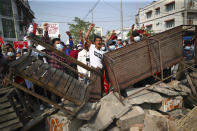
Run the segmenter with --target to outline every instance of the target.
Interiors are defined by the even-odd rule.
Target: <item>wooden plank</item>
[[[76,99],[80,100],[80,88],[81,82],[77,80],[75,87],[72,94],[72,97]]]
[[[60,92],[64,92],[63,91],[69,79],[69,74],[68,76],[65,72],[62,76],[62,77],[56,87]]]
[[[66,94],[70,86],[70,84],[71,84],[73,79],[75,79],[71,76],[70,75],[67,83],[63,91],[63,94]]]
[[[35,60],[35,58],[31,56],[29,57],[22,62],[22,63],[17,66],[17,71],[20,72],[24,70],[26,67],[27,69],[27,66],[31,65],[33,60],[34,58]]]
[[[10,63],[9,66],[12,67],[19,65],[21,63],[27,58],[28,54],[26,54],[24,55],[18,59]]]
[[[12,125],[9,125],[9,126],[2,129],[0,130],[4,131],[8,131],[17,129],[23,126],[24,125],[20,122],[16,123]]]
[[[76,86],[77,81],[74,77],[73,79],[66,94],[66,95],[71,96],[72,96],[72,94]],[[73,98],[75,98],[74,96]]]
[[[16,119],[14,119],[9,121],[5,123],[1,123],[0,125],[0,129],[1,131],[3,127],[4,128],[13,124],[20,122],[18,118]]]
[[[4,94],[10,91],[12,88],[6,88],[8,87],[4,88],[1,88],[0,90],[0,94]]]
[[[8,108],[3,110],[0,110],[0,116],[8,113],[14,112],[14,111],[13,107]]]
[[[83,101],[84,101],[87,89],[87,86],[89,85],[83,85],[80,87],[81,89],[80,93],[81,91],[80,100]]]
[[[33,75],[34,77],[34,79],[39,80],[44,73],[49,69],[49,65],[45,63],[36,71],[37,72]]]
[[[56,86],[61,78],[61,76],[62,76],[64,72],[60,70],[56,70],[56,71],[51,78],[48,83],[49,86],[51,87],[55,87],[56,89]]]
[[[40,82],[41,81],[46,84],[48,84],[49,81],[52,81],[53,76],[56,71],[56,69],[54,68],[49,68],[47,72],[40,78]]]
[[[0,123],[3,122],[5,122],[9,120],[17,118],[17,116],[15,112],[10,113],[5,115],[0,116]]]
[[[3,103],[9,100],[8,99],[7,97],[4,97],[0,98],[0,103]]]
[[[36,70],[43,64],[43,61],[39,60],[38,60],[34,62],[33,63],[29,68],[27,68],[24,72],[27,76],[31,76],[35,71]]]
[[[0,104],[0,109],[3,109],[11,106],[10,102],[5,102],[7,103]]]
[[[194,86],[190,77],[187,72],[185,72],[186,78],[192,90],[192,92],[195,96],[196,94],[196,90]]]

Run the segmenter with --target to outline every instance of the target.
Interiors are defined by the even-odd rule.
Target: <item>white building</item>
[[[140,27],[144,24],[147,30],[152,30],[156,33],[162,32],[171,28],[181,25],[188,25],[197,24],[197,0],[157,0],[159,1],[155,1],[143,8],[141,8],[136,16],[136,22]]]
[[[128,35],[128,34],[131,29],[131,27],[125,27],[127,28],[123,28],[123,39],[121,40],[127,40],[129,38]],[[122,33],[121,29],[119,29],[115,30],[116,33],[118,38],[121,38],[122,36],[121,31]]]
[[[0,36],[2,36],[4,41],[7,43],[13,43],[13,41],[22,40],[25,35],[26,29],[33,20],[34,18],[34,14],[29,5],[28,0],[0,0]]]
[[[103,34],[103,28],[101,27],[95,27],[94,30],[95,28],[95,32],[93,32],[97,35],[101,36],[102,38]]]

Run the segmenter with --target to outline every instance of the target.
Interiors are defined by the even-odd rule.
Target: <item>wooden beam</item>
[[[65,53],[61,52],[56,49],[51,45],[44,42],[38,37],[32,34],[30,34],[30,39],[33,44],[35,43],[36,44],[41,45],[46,48],[46,49],[54,52],[60,56],[68,60],[69,61],[70,61],[80,66],[89,71],[91,71],[97,74],[97,75],[101,75],[100,72],[96,71],[96,69],[92,67],[90,67],[79,61],[78,60],[66,55]]]
[[[10,84],[19,89],[25,92],[26,93],[27,93],[43,101],[49,104],[54,105],[54,107],[55,107],[64,111],[65,112],[69,113],[69,114],[73,115],[73,111],[72,113],[71,111],[66,109],[54,102],[53,102],[46,98],[35,93],[31,91],[26,88],[25,88],[22,86],[18,84],[13,82],[10,80],[6,78],[6,81]]]

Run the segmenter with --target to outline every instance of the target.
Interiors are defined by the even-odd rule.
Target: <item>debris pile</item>
[[[173,81],[167,84],[163,83],[158,84],[154,85],[147,85],[147,87],[135,88],[128,89],[126,90],[128,97],[121,101],[119,99],[119,94],[112,92],[105,96],[97,103],[92,104],[88,103],[84,108],[82,108],[76,117],[70,117],[66,116],[60,112],[52,116],[48,117],[48,122],[54,120],[54,116],[58,121],[60,125],[62,121],[59,119],[63,117],[68,122],[64,122],[62,128],[65,128],[70,131],[77,131],[75,130],[84,131],[100,131],[104,130],[108,131],[128,131],[126,130],[135,131],[154,131],[152,130],[161,131],[178,131],[189,128],[193,129],[197,129],[196,122],[197,111],[195,105],[196,100],[193,99],[197,97],[194,95],[188,80],[184,80],[182,81]],[[195,86],[197,85],[197,80],[192,77],[191,79]],[[78,121],[76,125],[74,121]],[[70,128],[74,126],[76,128]],[[186,121],[191,121],[189,123]]]

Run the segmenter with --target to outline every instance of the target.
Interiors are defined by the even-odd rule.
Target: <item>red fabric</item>
[[[32,32],[35,36],[36,34],[37,24],[35,23],[33,23],[33,32]]]
[[[140,34],[144,34],[145,31],[143,30],[138,30],[136,31]]]
[[[114,40],[118,38],[117,37],[116,35],[112,35],[110,38],[110,40]]]
[[[55,60],[53,59],[49,59],[49,65],[54,68],[64,71],[64,66],[63,66]],[[66,63],[66,59],[60,56],[53,52],[47,52],[47,54],[54,58],[55,58],[65,63]]]
[[[19,84],[25,81],[24,80],[22,77],[16,76],[15,81],[15,82]]]
[[[78,56],[79,50],[71,50],[70,54],[68,55],[76,59],[78,58]]]
[[[109,91],[109,84],[106,80],[106,77],[104,72],[104,91],[106,95]]]
[[[15,41],[14,44],[14,48],[17,49],[18,48],[23,49],[25,47],[27,50],[28,48],[28,42],[26,41]]]
[[[0,38],[0,45],[3,44],[4,44],[3,38],[1,36]]]

